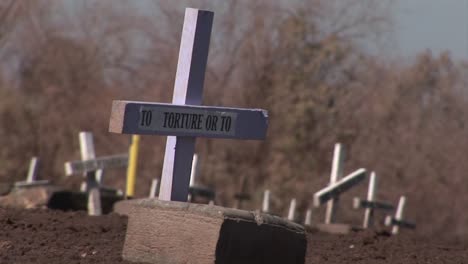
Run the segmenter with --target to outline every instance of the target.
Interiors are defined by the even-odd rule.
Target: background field
[[[199,139],[196,144],[201,163],[200,181],[217,189],[216,204],[233,206],[233,197],[245,179],[253,200],[246,204],[247,209],[259,208],[264,188],[272,190],[272,208],[275,213],[285,215],[290,198],[297,198],[301,212],[311,205],[312,194],[327,183],[330,172],[333,144],[339,140],[347,149],[345,172],[362,167],[377,171],[379,178],[378,198],[396,203],[400,195],[408,195],[407,217],[418,224],[417,233],[451,239],[466,239],[468,232],[467,196],[468,112],[468,63],[450,58],[448,53],[433,55],[430,51],[419,54],[416,59],[393,61],[368,52],[370,44],[377,50],[385,48],[392,39],[393,10],[391,1],[371,0],[332,1],[314,0],[301,4],[284,6],[274,1],[232,1],[220,3],[213,1],[181,1],[177,3],[154,1],[143,8],[124,1],[80,1],[73,4],[52,0],[19,2],[13,0],[0,2],[0,127],[0,180],[13,181],[25,177],[29,159],[36,154],[42,161],[40,177],[64,183],[64,161],[79,159],[78,131],[93,131],[98,155],[115,154],[128,151],[129,136],[108,134],[107,130],[112,99],[171,102],[183,13],[185,6],[199,7],[215,11],[215,21],[205,86],[204,105],[214,105],[263,108],[269,110],[270,122],[268,137],[264,142],[249,142]],[[147,196],[151,179],[161,175],[165,137],[142,137],[137,196]],[[364,185],[343,197],[339,219],[343,222],[359,224],[363,213],[350,211],[352,195],[365,195]],[[105,180],[107,184],[123,188],[125,181],[124,171],[109,172]],[[323,211],[314,211],[315,221],[322,220]]]

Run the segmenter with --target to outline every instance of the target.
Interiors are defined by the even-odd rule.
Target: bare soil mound
[[[126,230],[127,218],[114,214],[96,217],[88,217],[85,212],[66,212],[47,210],[21,210],[0,208],[0,263],[42,263],[46,264],[63,263],[130,263],[122,260],[121,255]],[[468,263],[468,249],[466,245],[446,243],[442,244],[434,240],[429,240],[414,236],[410,233],[392,237],[384,232],[367,231],[354,233],[344,236],[330,235],[319,233],[308,233],[308,246],[310,253],[306,263],[374,263],[406,263],[410,264],[419,263]]]
[[[96,217],[90,217],[84,212],[67,212],[35,209],[31,210],[8,209],[0,208],[0,263],[47,263],[51,264],[76,263],[110,263],[130,263],[122,260],[121,255],[126,230],[127,218],[114,214]]]
[[[416,236],[411,231],[394,236],[390,236],[389,232],[363,231],[358,232],[354,232],[348,235],[334,235],[319,233],[308,233],[308,250],[313,253],[308,255],[307,263],[317,263],[344,264],[348,263],[359,264],[401,264],[436,263],[438,264],[451,263],[468,263],[468,246],[450,242],[441,242],[434,239],[430,239]]]

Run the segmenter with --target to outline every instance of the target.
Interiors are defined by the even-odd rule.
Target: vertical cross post
[[[334,151],[332,167],[330,179],[330,185],[333,185],[340,180],[340,179],[343,175],[343,166],[342,166],[344,159],[344,151],[342,146],[340,143],[336,143],[334,149]],[[327,203],[325,219],[325,224],[330,224],[334,221],[334,217],[336,209],[336,203],[338,202],[338,198],[334,198],[327,202]]]
[[[397,211],[395,217],[396,220],[399,221],[403,220],[403,213],[406,202],[406,198],[405,196],[401,196],[398,204]],[[399,227],[398,225],[394,225],[392,229],[392,234],[397,234],[399,231]]]
[[[375,210],[384,210],[389,211],[394,209],[393,205],[388,203],[376,200],[376,194],[377,176],[375,172],[371,172],[368,189],[367,199],[361,199],[356,196],[353,200],[353,209],[359,209],[364,208],[365,212],[363,224],[363,228],[366,229],[372,227],[374,220],[374,216]]]
[[[36,181],[37,172],[38,164],[38,159],[37,157],[33,157],[30,162],[27,178],[26,182],[28,183],[32,183]]]
[[[158,179],[153,179],[152,182],[150,190],[149,198],[156,198],[157,192],[156,194],[158,185],[159,182]]]
[[[192,187],[195,185],[195,181],[198,174],[198,154],[194,154],[193,156],[192,165],[191,169],[190,182],[189,186]]]
[[[178,63],[173,98],[172,103],[180,105],[200,105],[202,101],[202,97],[211,33],[214,13],[212,12],[188,8],[186,9]],[[167,139],[159,199],[169,201],[187,201],[189,191],[190,173],[195,144],[195,137],[168,136]]]
[[[131,142],[129,150],[129,160],[127,170],[126,189],[126,193],[124,194],[128,197],[134,197],[135,187],[136,175],[137,171],[138,157],[139,148],[140,136],[138,135],[132,135],[131,140]]]
[[[247,176],[246,178],[244,174],[241,179],[241,187],[239,192],[234,195],[235,203],[234,208],[238,209],[242,209],[243,203],[245,201],[246,201],[250,200],[250,196],[247,192]]]
[[[375,201],[376,191],[376,180],[377,182],[376,173],[372,172],[370,176],[368,191],[367,200],[371,202]],[[365,209],[365,214],[364,219],[363,228],[369,228],[372,224],[373,226],[373,219],[374,209],[369,207]]]
[[[263,201],[262,208],[262,212],[268,213],[269,212],[270,196],[270,189],[269,191],[268,189],[264,191]]]
[[[189,191],[191,187],[192,189],[195,185],[195,181],[198,174],[198,154],[194,154],[193,156],[191,169],[190,176]],[[189,192],[187,200],[190,202],[192,202],[193,196],[192,198],[192,194]]]
[[[295,217],[296,205],[296,200],[297,199],[293,198],[290,203],[289,212],[288,210],[288,215],[287,219],[291,221],[294,221]]]
[[[312,224],[312,209],[308,208],[310,209],[307,209],[304,223],[305,226],[311,226]]]
[[[393,224],[391,233],[395,235],[399,233],[399,230],[400,224],[403,220],[403,213],[405,206],[406,202],[406,198],[405,196],[401,196],[399,200],[399,201],[396,213],[394,218],[398,223]],[[386,222],[388,222],[387,220]]]
[[[100,192],[99,188],[94,188],[89,191],[88,200],[88,214],[92,216],[97,216],[102,215],[101,198]]]
[[[81,183],[80,186],[80,191],[82,192],[86,192],[87,188],[87,185],[85,181]]]
[[[96,157],[92,133],[88,132],[79,132],[79,138],[81,157],[83,161],[95,159]],[[86,175],[86,191],[89,192],[93,188],[99,187],[100,183],[102,179],[102,175],[103,171],[98,169],[97,171],[93,171],[85,173]]]
[[[86,176],[86,190],[88,197],[88,215],[102,215],[99,186],[102,178],[102,170],[97,171],[85,172]],[[96,157],[92,133],[88,132],[80,132],[79,135],[80,148],[81,156],[82,160],[88,160],[95,159]]]
[[[406,197],[401,195],[398,205],[395,217],[389,216],[386,217],[385,221],[385,225],[388,226],[392,226],[392,234],[396,235],[397,234],[399,233],[399,229],[402,228],[416,229],[416,224],[412,222],[403,219],[403,212],[405,207],[406,201]]]

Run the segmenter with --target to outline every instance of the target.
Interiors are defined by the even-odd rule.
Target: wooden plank
[[[37,180],[36,181],[38,168],[39,160],[37,157],[33,157],[30,162],[26,181],[15,182],[14,185],[15,188],[19,188],[34,187],[48,185],[51,183],[47,180]]]
[[[159,199],[170,201],[177,201],[186,202],[189,194],[189,186],[191,170],[191,165],[195,147],[195,137],[178,137],[168,136],[166,143],[166,151],[165,153],[163,167],[161,183]]]
[[[385,202],[379,201],[373,201],[363,200],[357,197],[356,196],[353,200],[353,207],[354,209],[367,208],[390,211],[393,210],[394,210],[395,207],[391,204]]]
[[[159,182],[158,179],[153,179],[151,185],[150,191],[149,198],[156,198],[157,196],[157,190]]]
[[[212,107],[189,105],[177,105],[161,103],[138,102],[132,101],[114,101],[112,109],[109,131],[114,133],[148,135],[162,135],[192,137],[224,138],[231,139],[261,140],[265,138],[268,126],[268,115],[266,110],[258,109],[251,109],[220,107]]]
[[[262,212],[267,213],[269,212],[270,196],[270,190],[265,190],[264,193],[262,207]]]
[[[394,226],[411,229],[415,229],[416,228],[416,224],[415,223],[404,220],[398,220],[393,217],[389,216],[387,216],[385,220],[385,225],[388,226]],[[397,232],[398,233],[393,233],[395,234],[399,233]]]
[[[202,101],[204,82],[210,42],[214,13],[209,11],[187,8],[185,14],[178,63],[175,81],[172,103],[178,105],[200,105]],[[189,191],[189,187],[191,167],[195,146],[195,137],[176,137],[176,135],[172,135],[167,137],[159,198],[168,201],[187,201]],[[141,114],[133,112],[135,114]]]
[[[138,135],[132,135],[131,139],[131,143],[129,151],[130,155],[129,156],[127,170],[126,188],[126,192],[125,193],[127,197],[133,197],[135,192],[135,187],[137,172],[138,158],[139,148],[140,136]]]
[[[412,229],[417,228],[415,224],[409,221],[404,220],[403,217],[404,210],[406,203],[406,198],[405,196],[401,196],[399,200],[399,201],[395,217],[389,216],[386,217],[385,221],[385,225],[388,226],[392,226],[392,231],[391,231],[394,235],[399,233],[399,229],[400,227],[404,228],[408,228]]]
[[[347,176],[335,184],[327,187],[321,190],[314,194],[314,206],[317,207],[333,198],[338,196],[342,193],[345,192],[365,179],[366,173],[365,169],[362,168],[358,170]]]
[[[344,151],[344,149],[340,143],[336,143],[334,148],[334,152],[332,164],[332,169],[330,177],[330,181],[329,186],[333,185],[339,181],[342,178],[343,174]],[[338,201],[337,195],[327,202],[326,210],[325,215],[325,224],[330,224],[334,221],[334,217],[336,209],[335,205]]]
[[[308,208],[310,209],[307,209],[304,222],[304,226],[309,226],[309,228],[312,224],[312,209]]]
[[[290,205],[287,218],[288,220],[293,221],[295,220],[296,203],[296,199],[292,199],[290,203]]]
[[[15,182],[14,186],[18,188],[28,187],[32,187],[48,185],[51,183],[47,180],[37,180],[32,182],[25,181],[19,182]]]
[[[101,198],[101,196],[99,188],[92,188],[88,193],[88,214],[92,216],[97,216],[102,215]]]
[[[190,186],[189,188],[189,192],[191,197],[191,201],[192,201],[198,197],[201,197],[210,199],[214,199],[215,197],[215,191],[207,187],[199,185],[194,185],[196,186]]]
[[[399,201],[396,214],[395,215],[395,220],[400,221],[404,220],[403,219],[403,214],[406,203],[406,198],[405,196],[401,196],[399,200]],[[392,232],[392,234],[397,234],[399,231],[399,226],[397,225],[393,225]]]
[[[67,176],[79,173],[83,173],[92,172],[99,170],[113,168],[117,168],[124,167],[128,166],[128,154],[123,154],[119,155],[115,155],[86,160],[66,162],[65,165],[65,171]]]
[[[246,201],[251,199],[251,198],[250,194],[246,193],[236,193],[234,196],[235,199],[239,201]],[[237,205],[235,208],[239,208]]]
[[[30,162],[30,164],[27,177],[27,182],[31,183],[35,181],[36,181],[38,167],[38,163],[39,161],[37,157],[33,157]]]
[[[234,194],[234,198],[235,200],[234,208],[238,209],[242,209],[243,206],[243,202],[251,199],[251,195],[247,192],[247,186],[248,182],[247,180],[248,178],[244,175],[242,176],[241,177],[241,184],[239,192]]]
[[[79,132],[79,142],[80,146],[81,158],[83,161],[88,160],[95,159],[96,157],[94,145],[93,137],[92,133],[88,132]],[[86,176],[86,192],[93,188],[98,187],[102,179],[102,175],[103,171],[99,170],[95,172],[85,172],[83,176]]]
[[[376,189],[376,180],[377,180],[375,172],[371,172],[370,178],[369,181],[368,191],[367,200],[371,202],[375,201]],[[373,216],[374,212],[373,208],[366,207],[365,212],[363,225],[363,228],[369,228],[373,223]]]
[[[191,171],[190,182],[189,186],[195,186],[196,179],[198,174],[198,155],[196,154],[193,155],[192,166]]]

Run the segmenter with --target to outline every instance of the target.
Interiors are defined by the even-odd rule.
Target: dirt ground
[[[44,210],[28,210],[6,209],[0,208],[0,263],[42,263],[46,264],[65,263],[103,263],[129,263],[121,259],[121,255],[125,234],[127,218],[114,214],[97,217],[89,217],[83,212],[67,212]],[[468,263],[468,249],[467,245],[442,242],[432,239],[416,237],[410,233],[392,237],[384,232],[367,231],[354,233],[344,236],[330,235],[319,233],[308,233],[308,248],[311,253],[306,263],[374,263],[410,264],[427,263]]]
[[[431,239],[420,237],[416,237],[410,232],[391,237],[388,232],[362,231],[346,235],[312,234],[308,234],[309,238],[308,250],[315,253],[309,255],[306,263],[320,263],[343,264],[347,263],[368,264],[430,264],[428,263],[441,264],[449,263],[457,264],[468,263],[468,246],[449,242],[440,242],[435,239]]]
[[[68,263],[72,264],[99,263],[105,264],[118,263],[129,263],[121,259],[121,255],[125,234],[127,218],[114,214],[97,217],[88,217],[85,212],[67,212],[35,209],[31,210],[6,209],[0,208],[0,263],[39,263],[58,264]]]

